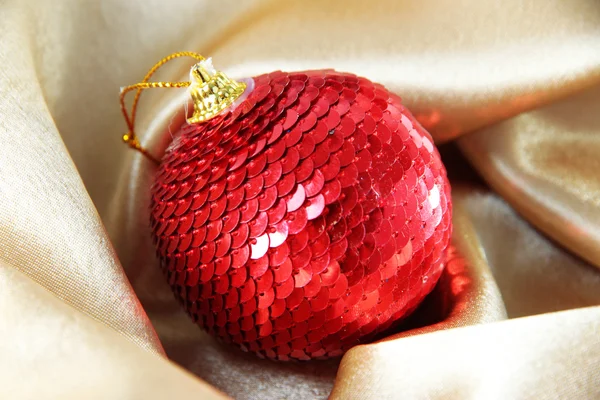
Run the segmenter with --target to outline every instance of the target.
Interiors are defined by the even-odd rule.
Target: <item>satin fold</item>
[[[2,357],[0,364],[0,397],[14,399],[30,399],[34,398],[55,399],[75,398],[96,399],[138,398],[153,399],[196,397],[209,400],[225,400],[225,396],[163,358],[145,351],[138,345],[128,340],[121,334],[66,304],[36,283],[14,268],[0,263],[0,312],[2,316],[0,327],[0,353]]]
[[[235,399],[332,399],[439,398],[600,398],[598,322],[600,318],[600,184],[598,176],[600,141],[600,4],[595,0],[509,0],[501,2],[470,0],[333,1],[135,0],[123,2],[8,0],[0,4],[0,279],[0,398],[224,398],[219,390]],[[377,342],[354,348],[341,359],[306,363],[278,363],[262,360],[222,344],[201,331],[178,306],[159,269],[150,238],[148,203],[155,165],[120,142],[125,126],[117,104],[119,87],[137,82],[158,59],[181,49],[199,51],[235,79],[277,70],[328,68],[349,71],[381,83],[398,94],[440,144],[452,184],[455,208],[453,246],[447,269],[433,293],[411,318]],[[158,156],[166,146],[187,102],[185,91],[156,89],[143,95],[137,130],[145,146]],[[179,59],[156,76],[161,80],[185,80],[190,63]]]
[[[600,388],[598,384],[598,365],[600,361],[600,340],[597,333],[600,328],[600,306],[565,312],[456,329],[352,348],[345,356],[341,364],[336,383],[330,399],[358,400],[411,398],[420,399],[531,399],[576,398],[594,399],[600,397]],[[579,370],[578,375],[572,374],[573,369]],[[556,330],[558,323],[564,329]]]
[[[457,142],[465,155],[489,184],[518,210],[527,219],[548,235],[600,269],[600,96],[600,85],[569,98],[507,120],[485,129],[461,137]]]
[[[39,39],[31,25],[31,12],[20,4],[8,2],[0,13],[0,58],[3,63],[0,76],[0,261],[19,270],[75,308],[116,330],[146,350],[159,354],[163,352],[161,343],[130,285],[99,215],[65,146],[55,123],[55,118],[49,111],[47,97],[49,93],[36,68],[42,68],[43,64],[36,65],[35,60],[41,56],[32,45],[33,38]]]

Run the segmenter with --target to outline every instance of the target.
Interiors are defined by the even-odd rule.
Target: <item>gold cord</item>
[[[140,97],[143,90],[151,88],[176,88],[189,87],[192,82],[149,82],[149,80],[159,68],[168,62],[176,58],[183,57],[190,57],[202,62],[206,59],[202,55],[192,52],[177,52],[166,57],[161,60],[151,68],[144,78],[142,82],[121,88],[120,99],[121,110],[125,119],[128,128],[128,132],[122,136],[123,141],[131,147],[158,164],[159,160],[150,154],[146,149],[142,147],[135,133],[135,121],[137,109]],[[125,104],[125,98],[126,94],[136,89],[136,94],[134,98],[130,117]]]

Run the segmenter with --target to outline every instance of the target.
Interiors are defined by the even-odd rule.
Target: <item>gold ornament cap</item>
[[[196,63],[191,69],[190,74],[191,84],[189,90],[194,106],[194,111],[192,116],[187,120],[190,124],[204,122],[214,117],[231,105],[244,93],[247,85],[243,82],[238,82],[229,78],[222,72],[215,70],[212,64],[212,59],[210,58]]]
[[[247,83],[234,81],[221,72],[214,69],[211,58],[206,58],[195,52],[184,51],[172,54],[162,59],[152,67],[141,82],[121,88],[119,99],[122,112],[129,131],[121,137],[124,142],[158,164],[159,160],[142,147],[135,132],[135,124],[137,108],[142,91],[151,88],[188,88],[194,104],[194,111],[192,116],[187,119],[188,123],[202,123],[216,116],[230,106],[243,95],[247,87]],[[198,61],[191,69],[189,82],[149,82],[150,78],[155,74],[158,69],[170,61],[182,57],[191,57]],[[132,91],[136,92],[131,109],[131,113],[128,112],[125,101],[125,96]]]

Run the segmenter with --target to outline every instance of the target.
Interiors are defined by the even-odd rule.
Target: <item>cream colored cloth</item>
[[[595,0],[490,0],[278,1],[135,0],[98,2],[90,0],[7,0],[0,3],[0,316],[0,398],[221,398],[219,390],[236,399],[333,399],[464,398],[600,398],[600,173],[600,95],[600,4]],[[353,72],[382,83],[398,94],[440,143],[454,141],[441,147],[452,180],[455,205],[453,255],[437,288],[404,328],[378,343],[355,347],[340,360],[302,363],[279,363],[261,360],[215,341],[197,328],[178,307],[157,266],[149,236],[148,193],[155,165],[123,146],[119,139],[125,128],[117,103],[118,87],[138,82],[151,65],[168,53],[189,49],[213,56],[216,64],[235,78],[281,69],[333,68]],[[143,97],[138,131],[148,149],[158,155],[168,142],[173,113],[183,108],[182,93],[157,91]],[[189,64],[177,62],[160,76],[170,80],[184,78]],[[472,166],[487,181],[489,188],[472,172]]]

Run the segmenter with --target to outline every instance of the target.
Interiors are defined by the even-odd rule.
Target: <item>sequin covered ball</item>
[[[204,123],[182,125],[162,160],[152,189],[151,226],[161,266],[176,297],[194,321],[210,333],[262,357],[281,360],[336,357],[354,345],[369,340],[410,314],[434,287],[442,271],[451,233],[451,197],[445,169],[431,138],[395,95],[380,85],[354,75],[325,70],[292,73],[276,72],[253,78],[254,86],[240,105]]]

